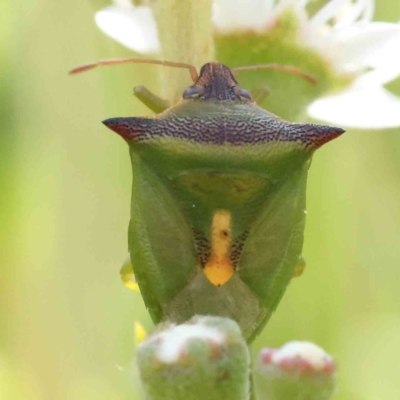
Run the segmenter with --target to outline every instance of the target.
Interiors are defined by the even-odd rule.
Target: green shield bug
[[[73,72],[79,72],[96,66],[130,62],[146,62],[189,69],[193,82],[177,104],[152,117],[111,118],[102,123],[123,137],[129,145],[133,177],[129,247],[134,272],[146,305],[155,324],[166,319],[180,323],[197,314],[208,314],[230,317],[238,322],[247,340],[251,341],[266,323],[279,302],[290,280],[299,270],[305,220],[305,200],[307,173],[313,152],[327,142],[342,134],[344,129],[314,124],[288,123],[256,105],[249,93],[238,85],[235,75],[241,68],[231,70],[224,65],[212,62],[204,65],[198,74],[193,66],[162,61],[129,59],[105,61],[76,68]],[[246,68],[279,68],[308,77],[293,67],[281,67],[273,64]]]

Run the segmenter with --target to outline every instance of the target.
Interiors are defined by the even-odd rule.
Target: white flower
[[[95,20],[98,27],[105,33],[126,47],[140,53],[157,53],[160,49],[156,25],[151,8],[147,6],[135,6],[128,0],[114,0],[114,5],[108,7],[96,13]]]
[[[340,93],[322,98],[315,101],[308,107],[308,112],[310,116],[332,123],[352,127],[370,129],[374,129],[396,127],[400,126],[400,100],[383,87],[383,84],[391,81],[390,76],[394,78],[400,73],[400,69],[394,72],[394,76],[392,75],[393,71],[388,70],[385,75],[384,69],[380,75],[375,71],[363,74],[359,77],[348,87]]]
[[[374,0],[330,0],[313,15],[309,15],[306,8],[310,0],[214,0],[213,9],[213,23],[218,32],[225,33],[243,31],[262,32],[273,26],[278,16],[289,6],[295,11],[299,22],[299,42],[315,49],[326,59],[333,70],[339,73],[350,73],[357,76],[351,85],[339,92],[316,101],[307,108],[310,116],[336,124],[362,128],[382,128],[400,126],[400,100],[382,86],[400,75],[400,59],[398,51],[400,47],[400,24],[380,22],[372,22],[374,4]],[[153,53],[159,51],[156,24],[150,7],[145,6],[135,7],[127,0],[119,0],[115,5],[96,13],[96,22],[103,31],[124,45],[136,51],[144,53]]]

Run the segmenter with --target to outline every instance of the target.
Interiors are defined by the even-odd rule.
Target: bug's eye
[[[194,98],[199,96],[200,95],[200,91],[198,87],[196,86],[192,86],[188,88],[183,92],[182,98]]]
[[[240,88],[236,93],[240,100],[249,100],[253,101],[253,99],[251,95],[247,90]]]

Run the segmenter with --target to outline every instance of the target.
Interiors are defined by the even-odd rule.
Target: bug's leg
[[[253,99],[257,104],[261,104],[267,98],[270,93],[268,86],[261,86],[252,91],[252,95]]]
[[[120,273],[121,279],[125,286],[132,290],[139,292],[140,292],[138,284],[136,283],[133,268],[131,261],[129,257],[124,263],[120,271]]]
[[[156,95],[143,86],[136,86],[134,89],[134,95],[144,104],[150,109],[156,113],[159,113],[164,111],[171,106],[168,101],[161,98]]]
[[[293,274],[293,278],[301,276],[306,266],[306,264],[305,259],[301,256],[299,256],[295,269]]]

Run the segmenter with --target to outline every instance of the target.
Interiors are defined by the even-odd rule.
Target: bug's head
[[[144,64],[150,64],[166,66],[178,68],[183,68],[188,70],[194,84],[186,89],[181,96],[185,99],[198,99],[207,100],[212,99],[216,100],[243,101],[253,102],[251,94],[246,90],[241,88],[236,81],[235,77],[239,72],[255,70],[268,69],[277,70],[298,75],[312,84],[316,83],[315,78],[297,67],[272,63],[238,67],[231,69],[221,63],[213,62],[208,63],[202,66],[199,74],[194,66],[189,64],[166,61],[147,59],[130,58],[128,59],[104,60],[83,65],[72,69],[69,73],[74,74],[102,66],[116,65],[129,63]]]
[[[204,100],[214,99],[217,100],[242,100],[253,101],[250,93],[246,90],[241,88],[238,84],[230,69],[226,66],[220,63],[210,62],[201,67],[199,76],[195,83],[184,91],[182,97],[185,99],[196,98]]]

